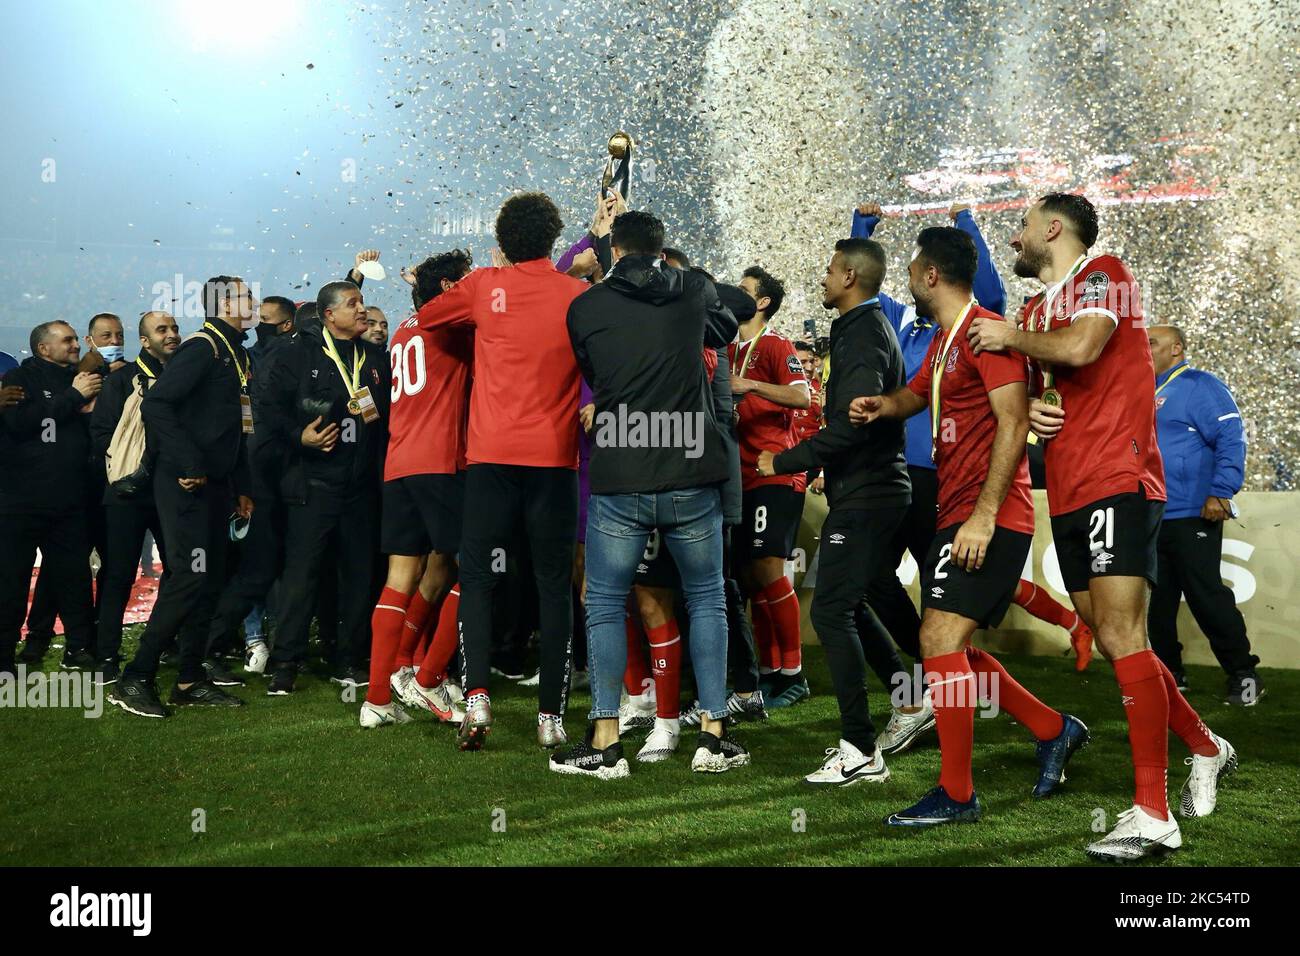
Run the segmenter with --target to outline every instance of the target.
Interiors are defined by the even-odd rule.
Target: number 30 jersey
[[[452,474],[466,467],[467,424],[474,341],[471,329],[448,328],[430,332],[421,329],[413,315],[398,326],[390,344],[391,377],[389,439],[383,480],[388,481],[420,474]]]

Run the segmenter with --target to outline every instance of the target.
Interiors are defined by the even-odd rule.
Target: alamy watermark
[[[594,418],[593,438],[596,446],[603,448],[682,448],[686,459],[697,459],[702,456],[706,423],[704,412],[646,412],[629,410],[626,404],[619,404],[616,411],[599,411]]]
[[[13,708],[65,708],[82,710],[85,718],[99,718],[103,712],[103,686],[95,682],[94,674],[89,672],[67,672],[47,673],[41,670],[29,671],[25,664],[18,664],[15,676],[0,677],[0,709]]]

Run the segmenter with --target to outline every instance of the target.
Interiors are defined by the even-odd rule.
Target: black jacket
[[[261,495],[271,494],[278,499],[280,481],[289,465],[288,452],[283,437],[275,427],[278,421],[273,405],[271,384],[275,367],[294,347],[302,333],[298,330],[282,334],[276,333],[273,326],[260,322],[256,329],[258,343],[248,351],[253,362],[252,398],[254,421],[266,425],[256,429],[249,443],[249,458],[254,490]]]
[[[729,456],[703,360],[703,348],[723,348],[736,336],[737,320],[719,299],[713,284],[697,273],[680,271],[651,256],[627,256],[618,262],[606,280],[578,296],[570,306],[567,319],[570,337],[581,372],[592,389],[596,412],[589,476],[592,494],[613,494],[661,491],[718,484],[729,478]]]
[[[775,458],[774,470],[781,475],[822,467],[825,471],[825,492],[830,508],[871,509],[908,505],[912,491],[904,456],[904,421],[896,419],[881,419],[860,428],[849,423],[848,406],[855,397],[887,394],[903,386],[906,380],[901,350],[893,330],[877,304],[863,303],[834,320],[831,326],[830,377],[822,393],[826,428]]]
[[[34,355],[4,376],[3,385],[23,387],[26,396],[18,405],[4,410],[0,416],[6,436],[3,464],[0,468],[0,514],[43,514],[87,507],[91,451],[88,415],[81,410],[89,401],[71,386],[77,374],[76,366],[62,367]]]
[[[353,494],[381,484],[388,434],[391,374],[387,350],[360,338],[335,341],[343,365],[351,370],[355,348],[362,348],[365,360],[361,373],[361,383],[369,388],[381,418],[369,426],[346,409],[351,392],[331,357],[325,351],[322,338],[310,330],[303,330],[277,351],[261,400],[265,408],[264,420],[270,431],[260,440],[273,442],[284,463],[279,485],[281,494],[287,502],[300,503],[306,501],[308,481],[322,482],[341,494]],[[342,436],[330,453],[324,453],[302,445],[301,431],[319,415],[323,418],[320,428],[332,422],[354,430],[352,442]]]
[[[142,380],[147,377],[137,362],[144,363],[156,379],[162,373],[163,365],[146,351],[142,351],[137,360],[133,360],[109,375],[98,397],[90,417],[90,429],[94,466],[102,472],[105,468],[105,457],[122,414],[126,400],[132,391],[144,386]],[[145,461],[151,474],[156,466],[157,450],[149,445],[147,429]],[[109,504],[123,498],[109,486],[104,489],[103,504]],[[99,476],[106,480],[106,473]]]
[[[231,479],[237,495],[252,495],[247,459],[247,445],[242,429],[240,394],[242,389],[236,358],[244,369],[250,366],[243,344],[247,334],[219,320],[205,324],[204,330],[213,341],[195,335],[186,340],[168,361],[166,372],[148,390],[141,406],[149,445],[158,455],[158,473],[178,478],[206,477],[211,483]]]

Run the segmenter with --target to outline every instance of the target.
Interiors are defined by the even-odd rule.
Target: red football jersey
[[[794,440],[796,444],[816,434],[821,429],[821,385],[817,379],[811,377],[808,381],[811,401],[809,409],[793,409],[793,424]],[[794,473],[793,489],[797,492],[804,492],[807,488],[807,472]]]
[[[424,330],[462,326],[474,328],[474,382],[471,390],[467,462],[578,469],[577,420],[580,375],[567,329],[568,306],[589,285],[557,271],[549,259],[537,259],[505,268],[476,268],[453,287],[424,305],[416,318]]]
[[[997,422],[987,395],[995,389],[1015,382],[1027,383],[1027,367],[1024,357],[1015,352],[975,354],[966,333],[975,316],[999,318],[996,314],[975,305],[950,344],[942,327],[936,332],[922,366],[907,386],[930,404],[933,378],[942,363],[939,387],[939,433],[934,445],[938,478],[938,513],[936,527],[942,529],[969,519],[987,478]],[[1022,453],[1020,463],[996,518],[996,525],[1015,532],[1034,533],[1034,517],[1027,454]]]
[[[464,329],[446,328],[430,332],[421,329],[414,315],[397,326],[390,345],[391,376],[389,441],[383,480],[387,481],[418,474],[452,474],[465,468],[470,379],[473,359],[473,333]]]
[[[1054,367],[1054,386],[1061,395],[1066,420],[1059,434],[1045,444],[1045,471],[1050,513],[1055,516],[1075,511],[1103,498],[1144,489],[1147,499],[1166,501],[1163,463],[1157,441],[1154,398],[1155,378],[1138,284],[1124,263],[1112,255],[1082,258],[1063,282],[1046,290],[1025,304],[1021,326],[1035,332],[1066,327],[1085,314],[1102,314],[1117,325],[1097,360],[1080,368]],[[1042,393],[1041,370],[1035,373],[1036,392]]]
[[[794,485],[794,476],[789,474],[764,477],[757,474],[758,453],[765,450],[778,454],[794,446],[796,441],[793,429],[793,409],[775,404],[751,392],[742,396],[737,405],[738,419],[737,429],[742,469],[742,488],[747,491],[762,485]],[[746,343],[733,343],[727,347],[732,375],[776,385],[806,384],[807,380],[791,341],[767,329]]]

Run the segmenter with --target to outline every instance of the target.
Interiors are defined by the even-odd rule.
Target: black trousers
[[[731,539],[737,528],[743,533],[743,527],[733,526],[724,529],[724,595],[728,637],[727,653],[728,657],[728,671],[734,691],[742,693],[751,693],[758,689],[759,669],[750,619],[745,609],[745,598],[737,581],[733,578]]]
[[[1197,516],[1163,521],[1159,532],[1156,586],[1151,593],[1148,617],[1148,630],[1153,649],[1169,669],[1179,673],[1183,672],[1182,647],[1178,639],[1177,618],[1181,598],[1185,595],[1192,614],[1209,641],[1210,647],[1223,669],[1233,677],[1253,671],[1260,659],[1252,654],[1243,617],[1236,605],[1234,593],[1222,580],[1220,568],[1223,530],[1223,522],[1210,522]]]
[[[489,687],[493,619],[493,593],[506,574],[509,551],[522,525],[538,594],[540,634],[539,712],[563,715],[567,699],[572,628],[571,576],[577,521],[577,475],[574,469],[487,464],[472,464],[467,471],[461,552],[459,621],[464,691]]]
[[[380,489],[371,487],[341,491],[310,480],[305,504],[286,503],[286,560],[280,588],[278,626],[271,662],[275,665],[296,664],[306,659],[310,624],[317,611],[318,599],[324,590],[336,593],[339,625],[331,664],[337,668],[359,667],[368,656],[370,644],[370,617],[374,606],[369,600],[374,553],[373,538]],[[328,552],[328,543],[335,534],[337,543],[335,573],[324,583],[322,572]]]
[[[854,610],[862,600],[869,582],[876,580],[884,568],[893,571],[891,541],[906,511],[903,506],[870,510],[831,509],[822,528],[816,585],[811,610],[811,618],[824,651],[840,710],[842,727],[841,737],[869,756],[875,750],[875,732],[867,705],[864,652],[855,628]]]
[[[160,588],[169,578],[163,532],[153,498],[149,496],[138,499],[121,499],[103,506],[106,542],[102,553],[99,579],[97,635],[95,656],[100,661],[120,659],[124,614],[136,576],[146,532],[152,532],[162,554],[164,571]]]
[[[180,661],[177,683],[185,684],[204,680],[203,660],[210,621],[224,583],[229,519],[236,505],[233,488],[229,480],[209,480],[203,487],[191,492],[181,489],[176,476],[160,468],[154,476],[153,486],[168,575],[161,588],[135,657],[123,670],[124,675],[150,681],[156,677],[161,652],[173,635],[178,638]]]
[[[255,511],[245,539],[234,546],[235,569],[223,589],[211,622],[207,652],[211,654],[215,645],[236,631],[255,605],[265,601],[274,583],[280,576],[284,566],[284,543],[286,532],[285,507],[276,494],[265,491],[255,499]]]
[[[0,514],[0,668],[11,669],[22,626],[27,613],[27,601],[37,549],[42,553],[41,581],[48,579],[49,596],[55,600],[65,626],[67,651],[71,653],[92,648],[94,636],[87,514],[83,509],[42,515],[20,514]],[[53,614],[51,610],[50,629],[52,634]]]
[[[901,649],[916,661],[921,659],[919,636],[920,618],[912,598],[898,579],[896,571],[905,550],[911,553],[919,568],[929,551],[936,530],[938,485],[936,469],[908,467],[912,486],[912,500],[889,543],[889,560],[867,587],[866,602],[855,611],[855,623],[868,664],[888,692],[898,673],[907,674],[896,648]],[[913,688],[914,695],[919,695],[925,688]]]

